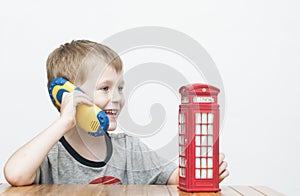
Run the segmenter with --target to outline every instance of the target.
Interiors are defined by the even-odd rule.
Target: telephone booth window
[[[200,125],[196,125],[196,134],[200,134],[201,130],[200,132],[201,126]]]
[[[213,148],[211,147],[207,147],[207,155],[209,156],[213,156]]]
[[[179,174],[181,177],[185,177],[185,168],[180,168]]]
[[[184,114],[180,114],[179,118],[180,116],[179,120],[180,124],[185,123],[185,115]]]
[[[178,165],[185,167],[186,165],[185,159],[182,157],[180,157],[180,163],[179,161],[180,164]]]
[[[185,147],[184,146],[180,146],[179,149],[179,154],[181,155],[185,155]]]
[[[207,125],[202,125],[202,134],[207,134]]]
[[[213,132],[213,125],[208,125],[208,131],[207,129],[209,135],[210,133],[212,136]]]
[[[212,113],[199,112],[195,112],[195,178],[198,179],[209,179],[213,178],[213,159],[212,155],[213,155],[212,151],[213,147],[213,122],[214,114]]]
[[[200,147],[196,147],[195,150],[196,148],[195,155],[196,156],[200,157],[201,155],[200,150],[201,152]]]
[[[179,114],[179,173],[180,177],[185,177],[186,170],[186,166],[185,149],[186,146],[185,142],[186,126],[186,122],[185,120],[186,118],[184,113],[180,113],[182,114]]]
[[[179,127],[179,134],[185,134],[185,125],[183,124],[182,123]]]

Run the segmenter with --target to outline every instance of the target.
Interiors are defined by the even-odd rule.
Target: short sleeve
[[[51,171],[49,167],[49,161],[48,156],[46,156],[36,173],[36,177],[34,183],[37,184],[51,184],[53,183],[52,178]]]
[[[55,171],[54,174],[53,171],[54,169],[54,172],[58,166],[58,146],[56,143],[44,159],[42,163],[36,173],[36,177],[34,183],[37,184],[53,184],[53,175],[55,175]]]

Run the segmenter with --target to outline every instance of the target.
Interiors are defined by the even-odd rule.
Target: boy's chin
[[[109,124],[109,126],[108,131],[112,131],[116,130],[117,126],[117,123],[113,122]]]

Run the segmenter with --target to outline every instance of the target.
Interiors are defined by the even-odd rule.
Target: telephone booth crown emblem
[[[179,183],[178,188],[182,190],[190,192],[213,191],[219,191],[219,115],[218,94],[220,90],[213,86],[205,84],[193,84],[191,85],[182,86],[179,90],[181,97],[181,103],[179,107],[178,123],[179,145]]]

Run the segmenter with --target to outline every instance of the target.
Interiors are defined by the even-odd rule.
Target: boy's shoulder
[[[119,132],[121,133],[109,133],[110,138],[115,140],[122,139],[135,139],[139,140],[139,138],[129,135],[123,132]]]
[[[122,132],[123,133],[109,133],[109,135],[111,139],[114,144],[125,145],[128,149],[137,148],[137,147],[141,149],[148,149],[148,147],[141,141],[139,137],[133,136],[127,134]]]

